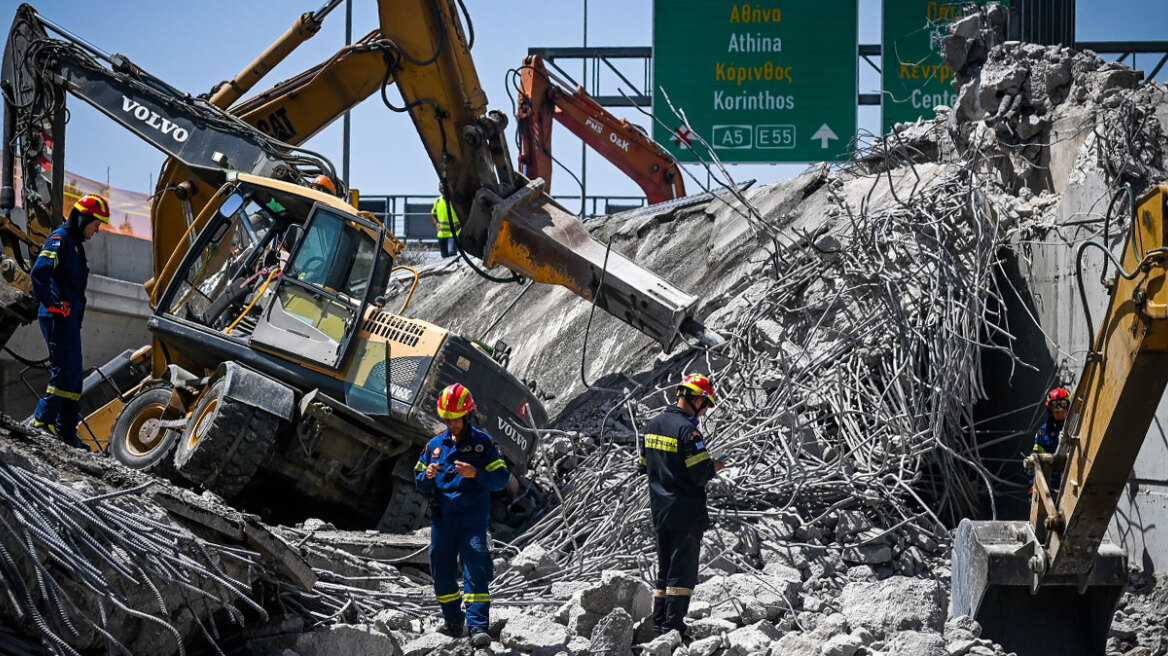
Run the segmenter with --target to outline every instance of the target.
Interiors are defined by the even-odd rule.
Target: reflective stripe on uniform
[[[488,593],[466,593],[464,599],[469,603],[487,603],[491,601],[490,594]]]
[[[461,591],[456,592],[444,595],[437,595],[437,600],[441,603],[449,603],[453,602],[458,601],[462,599],[462,595]]]
[[[685,463],[687,467],[691,467],[696,465],[704,461],[709,460],[710,457],[708,451],[702,451],[686,459]]]
[[[642,466],[647,466],[647,459],[643,454],[639,459],[639,465]]]
[[[420,460],[415,463],[414,471],[425,471],[427,467]]]
[[[53,262],[53,267],[56,267],[58,263],[57,253],[54,251],[45,250],[41,250],[37,258],[43,257]]]
[[[81,393],[77,392],[68,392],[50,384],[46,389],[47,394],[75,401],[78,401],[81,397]]]
[[[646,434],[645,439],[645,447],[670,452],[677,452],[678,446],[676,438],[653,434]]]
[[[47,431],[54,435],[58,434],[56,427],[54,425],[45,423],[45,422],[38,420],[34,420],[33,426],[36,428],[42,429]]]
[[[662,598],[667,597],[666,590],[660,589],[655,589],[653,592],[653,597],[658,598]]]
[[[497,459],[486,466],[486,471],[493,472],[499,469],[506,467],[505,461],[501,459]]]
[[[666,594],[669,596],[692,596],[694,590],[690,588],[674,587],[671,586],[666,588]]]

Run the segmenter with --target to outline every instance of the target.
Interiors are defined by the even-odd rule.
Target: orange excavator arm
[[[556,120],[636,182],[644,192],[650,203],[654,204],[685,196],[683,177],[676,159],[654,142],[635,125],[614,116],[597,103],[578,86],[575,91],[568,91],[563,82],[549,74],[540,56],[531,54],[525,59],[521,74],[517,119],[520,142],[519,164],[520,172],[530,179],[543,178],[550,189],[552,170],[552,118]]]

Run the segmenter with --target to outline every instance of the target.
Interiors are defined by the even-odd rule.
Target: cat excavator
[[[983,627],[982,635],[1021,655],[1104,655],[1111,620],[1127,580],[1127,558],[1122,549],[1104,539],[1168,381],[1168,186],[1157,186],[1136,201],[1121,259],[1105,251],[1117,268],[1107,308],[1083,366],[1056,454],[1031,454],[1024,463],[1034,474],[1029,521],[961,521],[953,545],[951,613],[975,618]],[[1087,241],[1078,248],[1080,261],[1086,248],[1100,244]],[[1061,472],[1061,487],[1052,487],[1054,472]],[[1080,295],[1086,308],[1086,298],[1080,277]]]
[[[576,217],[513,168],[503,136],[506,116],[488,110],[455,4],[434,0],[379,0],[380,28],[320,65],[250,100],[231,106],[285,54],[306,38],[339,0],[331,0],[321,11],[307,15],[245,71],[203,98],[182,93],[119,55],[108,55],[23,5],[17,11],[3,57],[5,149],[0,194],[0,236],[6,249],[0,275],[0,305],[12,326],[32,320],[27,270],[46,234],[60,222],[66,94],[79,97],[167,155],[152,207],[154,278],[146,283],[153,314],[148,322],[153,342],[128,359],[149,369],[149,377],[88,414],[92,442],[127,465],[181,478],[228,498],[267,483],[336,509],[348,525],[407,530],[420,524],[425,504],[412,491],[412,466],[418,448],[435,430],[433,407],[443,386],[458,381],[473,389],[479,404],[475,420],[495,435],[514,472],[523,472],[547,417],[538,399],[484,348],[439,326],[385,308],[384,292],[401,244],[374,216],[357,211],[340,197],[308,186],[321,174],[338,181],[330,162],[298,146],[369,95],[395,83],[456,213],[464,218],[458,244],[463,258],[479,257],[488,270],[501,266],[517,277],[564,286],[669,348],[684,334],[706,345],[721,341],[692,316],[698,300],[592,239]],[[24,226],[12,218],[14,158],[22,161]]]

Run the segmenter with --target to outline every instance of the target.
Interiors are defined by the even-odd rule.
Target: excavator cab
[[[164,317],[285,358],[298,365],[334,372],[342,367],[367,306],[385,287],[399,246],[395,238],[373,220],[364,218],[338,200],[300,187],[239,174],[218,193],[223,202],[192,225],[186,256],[165,277],[173,282],[158,304]]]

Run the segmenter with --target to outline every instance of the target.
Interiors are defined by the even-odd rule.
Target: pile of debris
[[[993,8],[958,23],[946,47],[961,83],[958,106],[875,142],[843,169],[815,168],[795,179],[742,193],[730,184],[710,202],[610,217],[591,226],[598,238],[703,299],[698,316],[729,340],[714,352],[681,344],[669,352],[559,289],[494,285],[455,265],[427,267],[422,276],[449,292],[416,297],[410,312],[490,343],[500,338],[514,346],[511,369],[538,382],[557,420],[544,436],[533,472],[552,501],[544,514],[496,533],[515,537],[497,544],[491,632],[494,653],[732,655],[1002,654],[967,617],[947,620],[949,527],[960,517],[985,514],[1006,482],[980,458],[970,408],[987,393],[980,360],[989,348],[1017,361],[1003,314],[1001,253],[1039,239],[1055,225],[1062,192],[1086,175],[1103,186],[1106,199],[1125,183],[1137,188],[1163,173],[1164,136],[1155,112],[1166,91],[1088,53],[997,42],[998,17]],[[0,597],[2,622],[52,653],[121,648],[134,653],[184,653],[184,643],[208,653],[299,654],[351,653],[422,654],[466,653],[469,646],[436,633],[437,613],[424,563],[424,546],[389,558],[369,546],[340,551],[322,523],[276,529],[161,481],[151,483],[96,455],[63,455],[58,447],[10,426],[13,438],[0,452],[0,568],[9,594]],[[638,435],[665,403],[680,373],[699,369],[713,374],[721,401],[702,428],[729,464],[710,487],[713,526],[704,539],[702,575],[691,606],[692,644],[674,635],[654,638],[647,617],[655,565],[644,480],[636,471]],[[1164,654],[1168,637],[1140,630],[1142,618],[1166,611],[1163,587],[1128,595],[1117,616],[1112,651],[1140,648]],[[1060,157],[1076,162],[1072,176],[1057,177],[1050,161]],[[16,634],[0,632],[0,644],[18,644]]]

